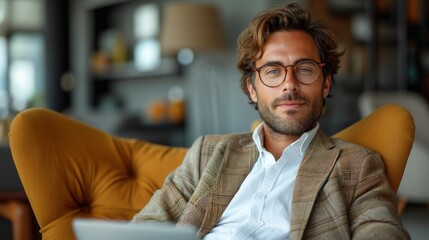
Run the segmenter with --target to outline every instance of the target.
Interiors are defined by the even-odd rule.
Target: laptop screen
[[[147,223],[135,224],[123,221],[118,221],[94,219],[77,218],[73,220],[72,225],[75,235],[78,240],[99,240],[97,239],[109,240],[169,240],[173,239],[178,240],[197,240],[195,227],[191,226],[177,226],[172,224],[156,223]]]

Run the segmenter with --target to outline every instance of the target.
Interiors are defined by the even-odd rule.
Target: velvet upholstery
[[[128,220],[146,204],[155,190],[161,187],[166,176],[179,165],[187,150],[183,148],[163,146],[143,141],[118,138],[55,112],[44,109],[30,109],[18,114],[13,121],[10,134],[10,141],[13,157],[20,177],[37,220],[41,228],[43,239],[73,239],[71,224],[72,219],[76,217],[89,217]]]

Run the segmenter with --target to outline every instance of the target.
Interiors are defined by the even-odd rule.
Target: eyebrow
[[[301,62],[308,61],[312,61],[318,63],[320,62],[310,58],[300,58],[296,60],[295,60],[292,65],[294,65]],[[266,61],[268,62],[263,62],[265,63],[261,65],[262,68],[262,66],[278,64],[285,66],[283,63],[284,62],[278,61]]]

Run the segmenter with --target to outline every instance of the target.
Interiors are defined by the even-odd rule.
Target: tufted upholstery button
[[[137,176],[136,177],[136,173],[134,171],[130,170],[129,172],[128,170],[128,178],[132,180],[135,180]]]
[[[87,205],[83,205],[79,207],[82,213],[90,213],[90,207]]]

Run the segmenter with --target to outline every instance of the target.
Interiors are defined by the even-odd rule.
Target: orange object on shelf
[[[185,117],[185,105],[184,101],[172,101],[169,103],[168,110],[168,117],[170,122],[176,124],[181,123],[184,121]]]
[[[150,103],[147,108],[146,115],[147,120],[151,123],[161,123],[166,121],[167,120],[168,112],[168,106],[166,102],[159,100],[155,100]]]

